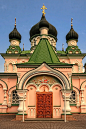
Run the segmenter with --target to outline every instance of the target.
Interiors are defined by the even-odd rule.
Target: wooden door
[[[52,118],[52,108],[53,110],[52,105],[53,107],[52,100],[52,92],[37,92],[36,94],[37,98],[36,96],[37,102],[36,110],[37,116],[37,118]]]

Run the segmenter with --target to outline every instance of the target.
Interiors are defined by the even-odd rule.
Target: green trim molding
[[[11,106],[19,106],[19,104],[11,104]]]
[[[55,105],[52,107],[61,107],[61,105]]]
[[[27,106],[30,107],[37,107],[34,105],[29,105],[31,106]]]
[[[73,115],[72,112],[71,114],[65,114],[67,115]],[[61,115],[66,115],[64,114],[66,113],[62,113]]]
[[[18,114],[18,113],[15,115],[23,115],[23,114]],[[24,115],[28,115],[26,113],[25,112]]]
[[[76,106],[76,104],[70,104],[70,106]]]

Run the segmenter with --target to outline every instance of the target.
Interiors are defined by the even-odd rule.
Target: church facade
[[[45,13],[43,9],[43,13],[41,19],[37,24],[32,27],[30,31],[30,35],[31,49],[26,51],[25,51],[23,47],[23,52],[20,47],[21,37],[21,36],[16,27],[16,18],[15,21],[15,25],[13,30],[9,35],[10,46],[9,47],[6,52],[7,53],[1,53],[1,56],[5,59],[4,68],[4,73],[0,73],[0,114],[9,113],[11,114],[14,113],[16,114],[16,119],[22,119],[23,109],[24,111],[25,118],[62,118],[63,115],[64,117],[65,111],[68,116],[72,116],[73,113],[81,113],[85,114],[86,112],[86,72],[83,72],[83,65],[82,61],[86,54],[82,53],[78,47],[77,45],[78,39],[78,34],[74,31],[72,22],[72,18],[71,21],[71,28],[67,35],[66,36],[66,41],[68,45],[65,52],[63,48],[62,51],[57,51],[56,48],[57,36],[57,32],[56,28],[47,21],[45,17]]]

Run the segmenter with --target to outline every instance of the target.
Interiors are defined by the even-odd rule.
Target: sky
[[[23,42],[24,44],[24,49],[26,50],[30,50],[31,45],[29,40],[30,36],[29,37],[29,32],[32,26],[39,22],[41,18],[42,14],[41,6],[42,8],[43,4],[43,2],[46,7],[47,8],[45,18],[46,16],[46,20],[54,26],[56,27],[58,33],[57,38],[58,39],[57,42],[56,46],[57,50],[62,50],[62,45],[64,42],[64,49],[68,48],[67,47],[66,38],[65,38],[67,33],[70,31],[71,25],[71,18],[73,18],[73,27],[74,29],[78,34],[79,35],[78,42],[77,44],[82,53],[86,53],[86,0],[0,0],[0,53],[5,53],[10,44],[9,39],[9,33],[14,29],[15,19],[16,16],[17,31],[18,30],[22,37],[20,45],[21,49],[23,49]],[[0,55],[0,72],[3,72],[4,70],[4,60]],[[86,61],[86,58],[83,59],[83,65]]]

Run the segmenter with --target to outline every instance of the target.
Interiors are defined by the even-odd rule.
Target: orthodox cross
[[[62,51],[64,51],[64,42],[62,45]]]
[[[73,25],[73,21],[72,23],[73,19],[72,17],[71,20],[71,28]]]
[[[15,19],[15,29],[16,27],[16,17]]]
[[[45,13],[45,9],[47,9],[44,5],[44,3],[41,9],[43,9],[42,14],[43,12],[43,15],[47,14]]]

